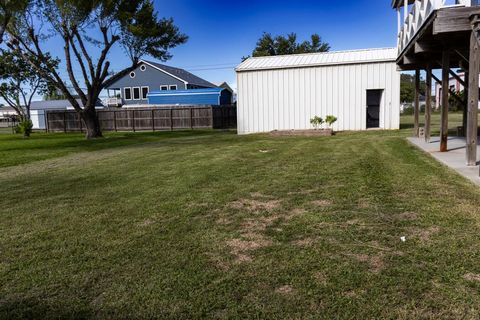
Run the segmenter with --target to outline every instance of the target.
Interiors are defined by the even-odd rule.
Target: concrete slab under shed
[[[457,137],[449,137],[448,142],[448,152],[440,152],[440,137],[432,137],[430,143],[426,143],[423,138],[416,138],[412,137],[407,140],[417,147],[434,157],[436,160],[453,169],[466,178],[478,185],[480,185],[479,167],[479,162],[477,162],[477,166],[472,166],[470,167],[466,165],[466,142],[465,138]],[[477,148],[477,159],[480,159],[480,148]]]

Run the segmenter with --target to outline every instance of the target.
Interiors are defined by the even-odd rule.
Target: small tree
[[[332,125],[337,121],[337,117],[336,117],[332,115],[327,115],[325,121],[327,124],[328,128],[332,128]]]
[[[7,46],[26,62],[30,64],[41,77],[62,93],[82,119],[85,124],[88,138],[103,137],[95,107],[100,94],[105,88],[114,83],[138,67],[140,59],[147,54],[165,62],[172,57],[168,50],[187,41],[187,36],[181,34],[171,19],[159,19],[155,12],[152,0],[97,0],[93,1],[75,0],[30,0],[28,6],[6,24]],[[115,45],[119,45],[126,53],[130,59],[130,65],[118,73],[112,75],[109,54]],[[67,69],[69,84],[59,73],[55,65],[50,64],[52,54],[61,53],[61,64]],[[59,39],[63,45],[62,51],[57,48],[47,49],[44,41],[52,37]],[[70,86],[74,88],[74,93],[69,90]],[[79,96],[79,102],[74,96]],[[75,72],[76,67],[79,71]]]
[[[324,122],[323,118],[316,116],[310,120],[310,122],[317,131],[322,126]]]
[[[0,50],[0,97],[11,107],[15,110],[18,115],[20,122],[20,126],[26,130],[20,130],[27,138],[32,130],[30,108],[33,97],[37,94],[41,94],[47,90],[47,84],[45,80],[41,78],[31,65],[27,63],[22,59],[16,56],[9,51],[5,50]]]

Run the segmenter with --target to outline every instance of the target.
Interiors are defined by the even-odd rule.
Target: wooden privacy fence
[[[230,106],[213,106],[197,107],[194,106],[190,107],[157,107],[137,109],[101,110],[97,111],[102,131],[155,131],[197,129],[205,129],[209,128],[218,129],[231,129],[236,128],[237,123],[236,118],[236,107]],[[76,111],[50,111],[46,113],[46,127],[48,132],[85,132],[85,125]]]

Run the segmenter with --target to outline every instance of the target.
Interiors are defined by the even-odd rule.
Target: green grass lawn
[[[271,137],[267,135],[237,136],[232,132],[202,132],[111,134],[99,141],[84,141],[80,135],[38,134],[27,140],[11,135],[0,136],[0,318],[169,318],[173,319],[216,318],[406,319],[447,318],[478,319],[480,314],[480,195],[478,188],[407,143],[410,128],[401,131],[345,133],[332,137]]]

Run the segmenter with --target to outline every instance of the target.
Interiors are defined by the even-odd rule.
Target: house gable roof
[[[173,67],[165,65],[159,63],[146,60],[141,60],[140,63],[144,63],[151,66],[156,69],[164,72],[186,83],[187,84],[213,88],[217,86],[183,69]]]

